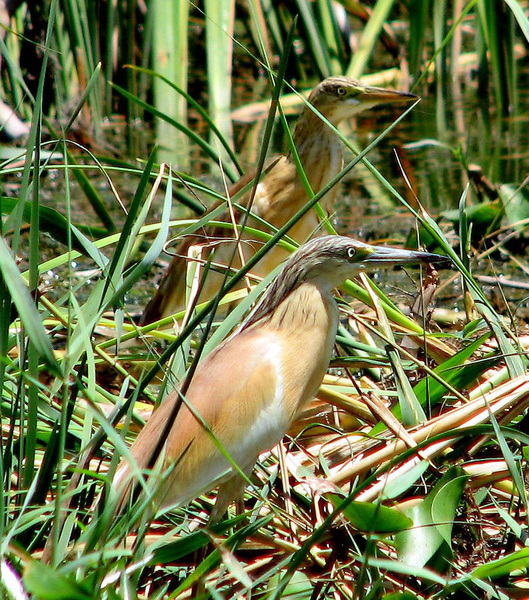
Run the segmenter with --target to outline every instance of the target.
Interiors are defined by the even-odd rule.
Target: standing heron
[[[217,502],[211,516],[212,521],[219,519],[229,504],[244,491],[245,481],[240,472],[249,476],[260,453],[270,449],[283,437],[298,413],[316,394],[330,361],[338,322],[338,309],[332,290],[360,270],[370,270],[386,266],[447,261],[445,257],[429,253],[368,245],[346,237],[330,235],[313,239],[290,256],[280,273],[267,289],[261,300],[235,333],[200,362],[185,390],[176,389],[153,414],[131,447],[130,453],[137,468],[149,476],[154,489],[153,513],[181,506],[219,485]],[[124,458],[113,481],[118,490],[120,509],[128,501],[137,485],[134,474],[138,472]]]
[[[343,153],[341,141],[320,115],[335,127],[343,121],[380,104],[409,103],[418,99],[416,95],[375,87],[371,87],[345,77],[329,77],[313,89],[302,111],[293,134],[293,140],[302,166],[314,193],[318,192],[339,173],[343,166]],[[202,235],[187,236],[175,249],[175,255],[164,274],[157,290],[145,309],[142,318],[142,324],[149,324],[185,308],[185,280],[187,256],[191,246],[204,243],[204,238],[210,238],[215,244],[215,262],[227,265],[233,253],[233,245],[227,242],[233,239],[233,232],[224,228],[205,227]],[[308,202],[309,198],[300,177],[293,157],[290,153],[279,158],[258,184],[251,207],[252,213],[279,229]],[[308,239],[318,228],[318,218],[315,211],[311,210],[300,219],[289,231],[289,236],[301,244]],[[261,276],[268,274],[286,258],[286,252],[276,247],[268,252],[254,268],[254,273]],[[201,299],[210,300],[221,287],[223,275],[210,271],[200,292]],[[328,216],[333,212],[337,189],[335,185],[320,201],[323,209]],[[256,173],[249,173],[231,188],[230,196],[234,195],[252,181]],[[238,202],[247,208],[253,192],[247,191]],[[249,237],[243,234],[242,239],[248,241],[242,245],[242,252],[253,252]],[[246,222],[249,227],[261,228],[260,222],[251,218]],[[230,216],[226,213],[220,220],[230,222]],[[238,268],[242,265],[236,259],[231,266]]]

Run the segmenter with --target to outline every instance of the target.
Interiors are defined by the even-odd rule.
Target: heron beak
[[[369,246],[369,253],[359,261],[359,265],[368,269],[375,267],[380,267],[398,265],[409,265],[425,263],[449,264],[451,261],[448,257],[432,253],[416,251],[379,246]]]
[[[355,97],[361,102],[379,104],[395,104],[410,103],[420,99],[420,97],[414,94],[402,92],[375,87],[371,87],[367,86],[364,91]]]

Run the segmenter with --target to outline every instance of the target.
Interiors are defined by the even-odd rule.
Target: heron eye
[[[356,251],[353,247],[349,247],[346,252],[348,260],[352,260],[355,256],[356,255]]]
[[[341,97],[345,96],[347,92],[345,88],[341,86],[339,86],[336,91],[337,95]]]

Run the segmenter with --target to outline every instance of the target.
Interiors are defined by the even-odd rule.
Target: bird
[[[343,166],[343,152],[341,140],[320,116],[336,127],[343,121],[380,104],[410,103],[418,99],[417,95],[376,87],[372,87],[342,76],[333,76],[322,81],[311,92],[299,118],[293,134],[294,145],[313,192],[317,193],[340,172]],[[211,240],[215,250],[215,263],[228,264],[233,253],[233,244],[227,243],[233,236],[233,231],[219,227],[206,227],[197,234],[185,237],[175,249],[173,258],[162,277],[158,287],[142,314],[141,325],[148,325],[185,308],[185,287],[186,267],[189,249],[195,245],[204,245],[202,258],[206,259],[208,254],[207,239]],[[281,227],[306,204],[309,198],[301,179],[293,156],[290,152],[275,161],[257,185],[251,209],[254,214],[277,228]],[[289,236],[299,243],[306,241],[319,228],[317,213],[312,209],[289,230]],[[284,250],[276,246],[265,255],[253,270],[255,275],[264,276],[269,273],[288,256]],[[210,300],[221,287],[223,274],[210,270],[202,285],[200,299]],[[331,215],[338,187],[334,186],[322,199],[320,203],[325,213]],[[249,172],[232,187],[229,193],[232,198],[252,182],[257,173]],[[246,241],[241,245],[246,261],[256,248],[254,240],[243,232],[242,239]],[[252,189],[244,192],[238,203],[245,207],[249,206],[252,195]],[[255,219],[250,218],[246,225],[262,229],[261,224]],[[226,222],[232,221],[227,211],[219,220]],[[231,265],[235,268],[242,266],[237,258]],[[240,213],[235,217],[240,219]]]
[[[357,272],[396,265],[444,262],[446,257],[430,253],[370,245],[345,236],[327,235],[312,239],[291,255],[254,308],[234,333],[199,362],[190,380],[169,394],[151,416],[130,448],[129,460],[123,458],[114,478],[120,511],[136,495],[138,469],[144,473],[154,491],[150,504],[153,514],[160,514],[183,505],[219,486],[216,503],[210,515],[211,522],[219,521],[231,502],[242,495],[246,482],[245,476],[250,476],[259,455],[279,442],[299,413],[316,394],[330,362],[338,323],[338,307],[332,290]],[[224,451],[239,468],[234,468]]]

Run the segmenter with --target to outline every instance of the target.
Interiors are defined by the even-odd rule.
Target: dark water
[[[464,163],[481,167],[484,176],[496,186],[507,183],[519,186],[529,172],[529,95],[522,96],[520,111],[509,119],[498,115],[492,105],[478,101],[476,92],[470,89],[465,96],[442,103],[431,97],[424,98],[411,114],[368,157],[377,168],[413,206],[415,195],[422,206],[435,217],[450,209],[457,208],[460,198],[469,180]],[[338,225],[351,233],[384,238],[406,233],[409,213],[382,187],[373,183],[363,170],[355,168],[346,182],[338,215]],[[355,136],[364,145],[370,141],[374,133],[378,134],[395,116],[395,112],[381,109],[359,119]],[[479,201],[471,189],[467,201],[470,206]],[[405,183],[405,177],[410,181],[413,194]],[[383,226],[384,219],[390,219],[389,225]]]

